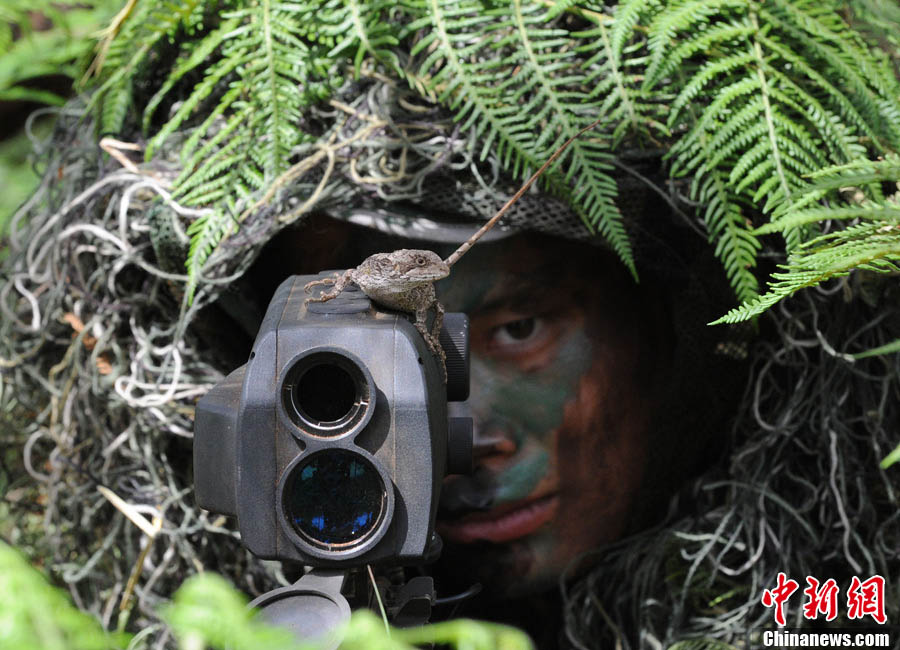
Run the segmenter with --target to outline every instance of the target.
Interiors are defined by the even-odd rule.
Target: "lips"
[[[558,498],[555,494],[500,506],[489,511],[469,514],[457,520],[446,522],[439,522],[437,528],[439,533],[449,541],[459,543],[469,543],[480,540],[498,543],[509,542],[532,534],[554,518],[558,507]]]

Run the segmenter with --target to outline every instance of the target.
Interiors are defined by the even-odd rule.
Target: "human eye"
[[[536,370],[552,359],[561,334],[559,324],[555,318],[546,315],[508,314],[504,318],[498,318],[486,331],[486,345],[482,349],[484,354],[496,361],[515,364],[523,369]]]
[[[539,338],[546,328],[546,323],[545,319],[535,316],[527,317],[509,321],[494,328],[492,342],[497,346],[522,345]]]
[[[487,309],[476,310],[471,314],[470,329],[472,355],[517,369],[522,372],[534,372],[554,363],[559,346],[572,328],[582,320],[565,309],[538,299],[531,299],[531,304],[526,301],[517,301],[513,304],[496,304]]]

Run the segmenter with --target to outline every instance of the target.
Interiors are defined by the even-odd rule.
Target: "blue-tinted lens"
[[[362,539],[377,526],[381,519],[385,501],[385,487],[376,469],[362,456],[343,450],[328,450],[314,454],[294,468],[284,496],[286,514],[296,530],[306,539],[321,546],[346,545]]]

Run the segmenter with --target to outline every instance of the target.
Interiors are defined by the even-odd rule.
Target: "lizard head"
[[[430,250],[402,249],[389,253],[389,258],[398,277],[402,278],[407,282],[426,283],[433,282],[449,276],[450,269],[440,256]]]

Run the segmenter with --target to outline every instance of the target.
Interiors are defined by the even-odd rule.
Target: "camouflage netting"
[[[852,577],[884,576],[887,619],[896,622],[900,609],[900,472],[897,467],[880,471],[879,462],[896,446],[900,419],[900,369],[895,355],[856,361],[848,354],[878,347],[896,339],[900,331],[897,288],[863,276],[825,290],[809,292],[783,305],[764,320],[776,330],[770,340],[758,342],[751,351],[752,367],[742,405],[730,431],[723,429],[732,449],[726,461],[681,491],[666,525],[645,532],[601,553],[588,575],[565,591],[568,636],[575,648],[595,647],[594,639],[621,640],[621,648],[664,647],[679,638],[706,638],[734,642],[752,629],[773,628],[773,612],[759,604],[764,589],[775,587],[778,571],[799,582],[800,588],[787,607],[788,627],[804,626],[801,608],[806,576],[836,579],[840,589],[838,613],[847,614],[847,589]],[[619,634],[639,628],[640,644]]]
[[[37,487],[46,536],[40,551],[80,605],[114,628],[123,603],[157,648],[169,643],[155,612],[188,575],[203,569],[219,571],[253,596],[284,582],[278,565],[257,560],[244,551],[230,522],[193,506],[190,465],[193,406],[230,368],[195,325],[199,314],[248,269],[262,248],[281,228],[311,212],[367,202],[420,199],[431,178],[468,179],[462,186],[473,205],[490,205],[509,189],[490,163],[475,167],[470,152],[474,148],[441,113],[385,83],[366,80],[348,85],[311,119],[321,138],[296,151],[296,162],[265,201],[240,206],[240,228],[213,253],[192,305],[184,296],[187,226],[204,213],[177,205],[167,191],[178,172],[178,137],[150,164],[123,163],[100,152],[92,127],[77,108],[66,109],[41,155],[46,172],[39,190],[16,215],[0,284],[0,352],[3,443],[21,445],[28,479],[15,482],[14,514],[22,520],[36,515],[31,489]],[[575,647],[661,647],[689,635],[730,639],[771,614],[759,606],[759,596],[780,570],[797,579],[880,574],[888,578],[887,602],[895,621],[900,605],[900,469],[879,470],[878,463],[896,444],[900,390],[896,355],[854,362],[848,355],[899,337],[898,296],[885,288],[892,282],[859,276],[825,291],[810,292],[763,320],[772,333],[750,347],[752,370],[735,425],[719,427],[732,448],[729,457],[678,495],[666,524],[582,560],[592,567],[566,586],[566,635]]]

